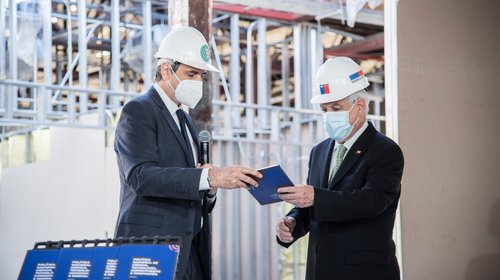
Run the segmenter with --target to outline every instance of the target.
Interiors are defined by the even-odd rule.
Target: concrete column
[[[500,117],[500,80],[498,74],[500,39],[498,34],[500,2],[485,0],[446,0],[440,1],[425,0],[421,1],[400,1],[398,8],[399,141],[405,155],[405,168],[403,178],[401,203],[404,276],[404,280],[436,279],[454,279],[477,280],[500,279],[500,174],[499,170],[500,148],[500,133],[498,121]]]

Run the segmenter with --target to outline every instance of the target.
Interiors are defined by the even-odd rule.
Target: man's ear
[[[357,103],[358,103],[358,104],[361,108],[360,113],[361,111],[364,115],[364,113],[366,109],[367,103],[365,99],[364,98],[360,98]]]
[[[161,65],[161,71],[162,79],[166,81],[170,79],[171,73],[171,66],[169,64],[165,63]]]

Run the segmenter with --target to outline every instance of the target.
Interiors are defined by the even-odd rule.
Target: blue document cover
[[[257,170],[264,176],[260,179],[256,179],[259,185],[258,187],[250,186],[249,191],[260,204],[263,205],[269,204],[282,201],[279,197],[277,190],[278,188],[288,186],[295,186],[292,182],[280,166],[281,165],[273,165],[273,166],[262,168]]]

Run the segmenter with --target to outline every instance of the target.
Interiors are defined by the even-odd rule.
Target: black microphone
[[[210,163],[210,149],[211,135],[208,131],[204,130],[199,133],[198,138],[198,139],[200,143],[200,161],[201,165],[205,164]]]

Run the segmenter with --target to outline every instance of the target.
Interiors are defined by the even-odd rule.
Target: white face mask
[[[174,72],[172,71],[173,74],[179,82],[176,89],[174,89],[168,80],[168,84],[173,91],[175,92],[175,96],[178,101],[192,109],[196,106],[201,99],[202,98],[203,84],[201,80],[180,80]]]
[[[351,132],[355,123],[359,120],[359,116],[358,118],[352,126],[349,121],[349,117],[350,111],[354,108],[355,102],[348,111],[326,112],[323,113],[323,120],[324,128],[328,134],[330,138],[338,142],[340,142],[346,138]]]

